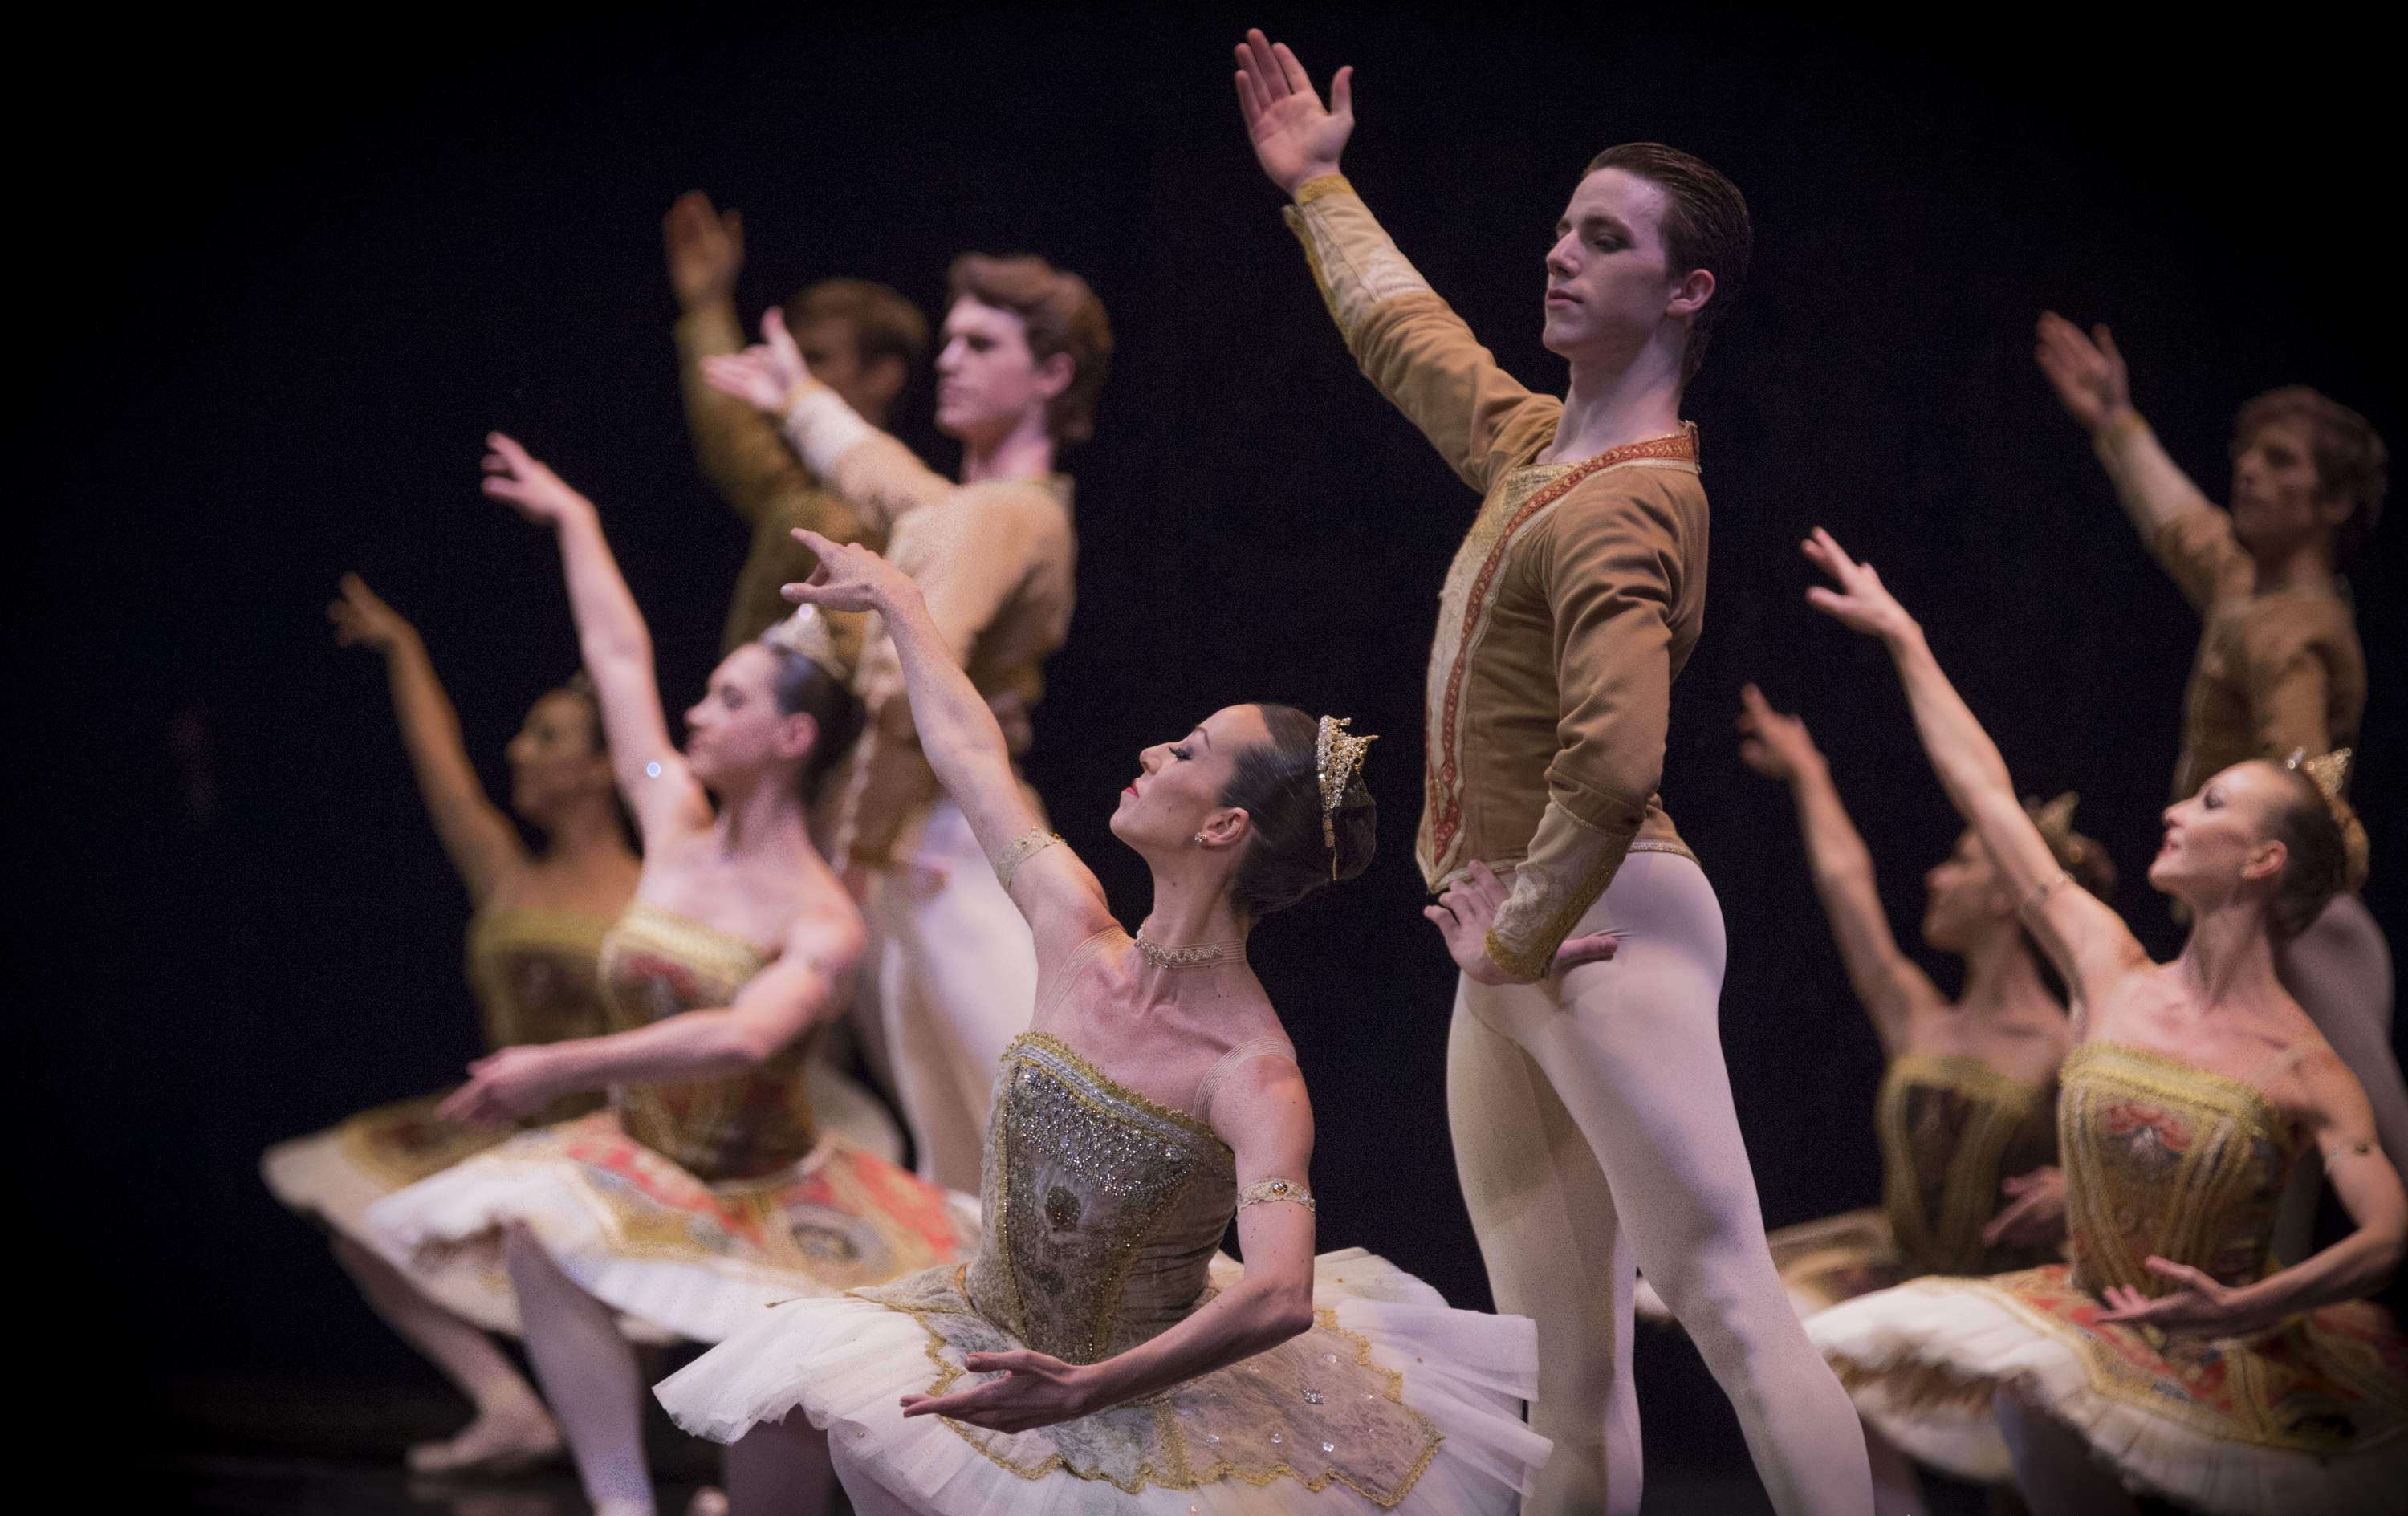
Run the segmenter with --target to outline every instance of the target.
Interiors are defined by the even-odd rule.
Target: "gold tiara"
[[[839,683],[850,684],[853,671],[836,650],[829,623],[817,606],[804,605],[763,632],[759,640],[770,646],[802,655],[821,666]]]
[[[1325,842],[1331,854],[1332,878],[1336,877],[1337,861],[1334,815],[1359,769],[1369,746],[1377,739],[1376,735],[1356,736],[1348,731],[1352,718],[1321,717],[1316,735],[1316,775],[1320,790]]]
[[[2364,827],[2345,795],[2345,787],[2354,758],[2354,750],[2345,748],[2311,757],[2296,747],[2284,761],[2284,766],[2307,777],[2326,802],[2341,830],[2344,847],[2344,883],[2352,893],[2363,887],[2369,869],[2370,848]]]

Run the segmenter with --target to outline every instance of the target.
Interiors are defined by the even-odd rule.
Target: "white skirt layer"
[[[1536,1392],[1537,1329],[1527,1319],[1450,1309],[1433,1289],[1377,1256],[1349,1249],[1315,1259],[1315,1302],[1340,1331],[1368,1342],[1368,1364],[1397,1378],[1397,1399],[1437,1433],[1421,1466],[1366,1499],[1308,1442],[1326,1423],[1298,1396],[1283,1413],[1254,1398],[1229,1405],[1249,1441],[1283,1437],[1305,1469],[1247,1464],[1185,1476],[1148,1467],[1134,1491],[1099,1473],[1072,1473],[1085,1445],[1110,1434],[1091,1425],[1113,1411],[1031,1433],[1000,1435],[931,1417],[903,1419],[898,1398],[934,1389],[954,1376],[935,1331],[910,1313],[856,1295],[791,1301],[657,1386],[655,1393],[680,1426],[723,1442],[799,1409],[842,1448],[842,1458],[925,1511],[942,1516],[1086,1516],[1103,1512],[1177,1516],[1267,1516],[1273,1512],[1381,1507],[1429,1516],[1509,1516],[1527,1491],[1551,1445],[1522,1423],[1519,1405]],[[1213,1374],[1166,1394],[1159,1413],[1182,1416],[1178,1429],[1193,1464],[1218,1453],[1219,1436],[1174,1407],[1183,1391],[1205,1391]],[[1346,1341],[1319,1329],[1283,1344],[1311,1373],[1312,1365],[1336,1362]],[[1234,1280],[1239,1266],[1222,1258],[1214,1263],[1215,1282]],[[986,1378],[963,1374],[958,1388]]]
[[[1935,1407],[1953,1403],[1967,1428],[1996,1427],[1986,1407],[1990,1388],[2008,1385],[2079,1433],[2128,1486],[2215,1516],[2365,1516],[2366,1512],[2400,1509],[2408,1485],[2408,1438],[2334,1457],[2249,1442],[2207,1432],[2176,1394],[2152,1401],[2115,1393],[2115,1381],[2095,1373],[2056,1318],[1982,1280],[1931,1277],[1834,1306],[1806,1322],[1810,1337],[1840,1374],[1863,1416],[1914,1453],[1913,1428],[1934,1423]]]

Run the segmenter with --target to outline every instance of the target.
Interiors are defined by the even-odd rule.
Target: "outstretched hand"
[[[664,218],[663,232],[669,279],[681,309],[687,310],[732,297],[744,257],[740,211],[732,208],[720,213],[702,191],[690,191],[677,199]]]
[[[1516,978],[1494,961],[1487,949],[1487,935],[1507,894],[1504,885],[1485,863],[1474,862],[1467,874],[1440,894],[1438,904],[1424,908],[1423,915],[1441,931],[1451,955],[1467,977],[1484,984],[1535,981]],[[1567,938],[1556,951],[1552,970],[1558,973],[1582,964],[1610,960],[1618,951],[1619,940],[1609,933]]]
[[[1234,50],[1238,66],[1235,81],[1239,103],[1257,160],[1268,178],[1289,195],[1309,179],[1339,172],[1341,154],[1354,127],[1351,93],[1352,66],[1341,66],[1333,78],[1326,108],[1299,62],[1285,44],[1271,44],[1260,29],[1251,29]]]
[[[466,1123],[505,1124],[524,1117],[565,1092],[556,1076],[552,1049],[539,1045],[521,1045],[505,1048],[469,1065],[470,1080],[437,1107],[437,1119]]]
[[[486,437],[489,451],[483,459],[483,492],[490,497],[506,502],[531,522],[555,526],[570,515],[593,510],[591,503],[509,436],[495,431]]]
[[[327,618],[334,627],[339,647],[366,647],[384,653],[416,635],[411,623],[379,597],[355,572],[341,576],[338,598],[327,605]]]
[[[1087,1376],[1082,1367],[1032,1350],[966,1353],[963,1366],[971,1373],[1004,1372],[1005,1377],[941,1396],[915,1394],[903,1395],[899,1401],[904,1418],[935,1415],[1005,1433],[1019,1432],[1075,1419],[1097,1408],[1091,1405]]]
[[[2094,435],[2130,408],[2128,368],[2106,324],[2097,324],[2087,336],[2071,322],[2054,312],[2044,312],[2038,320],[2035,358],[2070,416]]]
[[[1983,1228],[1984,1245],[1995,1248],[2001,1245],[2020,1250],[2043,1247],[2061,1237],[2065,1229],[2065,1180],[2061,1167],[2046,1166],[2001,1180],[2001,1191],[2010,1200]]]
[[[2174,1289],[2153,1299],[2131,1286],[2109,1285],[2101,1294],[2110,1309],[2100,1316],[2100,1321],[2208,1336],[2229,1336],[2261,1324],[2243,1302],[2242,1292],[2192,1266],[2153,1255],[2143,1261],[2145,1270],[2174,1284]]]
[[[833,540],[807,528],[795,528],[791,536],[816,556],[817,564],[808,579],[783,584],[781,594],[790,603],[813,605],[824,609],[847,611],[889,610],[918,589],[910,578],[867,547]]]
[[[701,361],[702,377],[714,388],[774,415],[784,413],[796,389],[809,375],[798,347],[785,324],[781,310],[772,306],[762,318],[762,341],[740,353],[706,355]]]
[[[1871,565],[1852,560],[1828,531],[1818,526],[1800,546],[1805,556],[1836,582],[1838,589],[1815,586],[1807,589],[1808,602],[1856,632],[1885,637],[1913,628],[1913,619],[1883,585]]]
[[[1742,739],[1740,753],[1743,764],[1764,777],[1786,782],[1821,763],[1821,756],[1804,722],[1798,717],[1775,711],[1757,686],[1751,682],[1742,688],[1742,710],[1736,722]]]

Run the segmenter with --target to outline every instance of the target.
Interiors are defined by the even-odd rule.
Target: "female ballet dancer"
[[[882,1287],[784,1305],[657,1387],[662,1402],[687,1429],[724,1440],[800,1409],[828,1433],[847,1493],[862,1516],[1012,1510],[1254,1513],[1384,1509],[1460,1516],[1512,1510],[1548,1447],[1520,1422],[1518,1402],[1535,1386],[1537,1343],[1530,1322],[1448,1309],[1430,1288],[1360,1249],[1313,1257],[1312,1111],[1280,1017],[1245,959],[1248,937],[1263,918],[1370,862],[1375,806],[1356,769],[1370,740],[1283,705],[1242,705],[1218,709],[1181,739],[1145,749],[1110,825],[1150,866],[1154,902],[1134,938],[1119,927],[1094,876],[1027,806],[993,711],[957,665],[912,582],[865,549],[803,534],[820,566],[790,593],[812,606],[878,611],[896,648],[925,751],[1032,930],[1041,972],[1037,1015],[1004,1057],[987,1132],[984,1237],[968,1268],[933,1268]],[[1234,1215],[1245,1260],[1242,1270],[1214,1253]]]
[[[2036,357],[2070,416],[2086,430],[2137,532],[2204,619],[2188,688],[2172,798],[2187,800],[2208,775],[2249,758],[2315,757],[2353,744],[2367,695],[2367,674],[2346,581],[2337,575],[2337,560],[2374,529],[2386,488],[2386,448],[2365,418],[2301,385],[2276,389],[2246,402],[2233,419],[2231,510],[2217,509],[2168,454],[2131,404],[2127,365],[2104,324],[2089,336],[2053,312],[2040,317]],[[2353,889],[2337,894],[2317,919],[2285,942],[2277,964],[2285,983],[2369,1092],[2386,1152],[2397,1166],[2408,1163],[2408,1087],[2391,1048],[2392,958],[2379,926]],[[2312,1159],[2292,1196],[2279,1235],[2286,1258],[2305,1253],[2316,1189]]]
[[[1962,994],[1951,1002],[1896,944],[1877,888],[1871,858],[1803,721],[1776,711],[1754,684],[1742,689],[1741,757],[1753,770],[1790,787],[1814,885],[1850,981],[1877,1035],[1887,1063],[1874,1110],[1884,1166],[1883,1206],[1778,1230],[1767,1241],[1799,1316],[1923,1275],[1992,1274],[2057,1260],[2062,1237],[2062,1176],[2057,1165],[2054,1099],[2057,1066],[2073,1041],[2065,1006],[2047,983],[1995,862],[1970,829],[1926,878],[1923,940],[1965,963]],[[1928,1509],[1910,1456],[1965,1480],[1997,1483],[2013,1477],[2005,1448],[1986,1413],[1969,1422],[1928,1414],[1871,1420],[1868,1428],[1878,1512]],[[2053,856],[2084,888],[2103,898],[2113,894],[2114,873],[2103,849],[2071,830],[2073,795],[2028,808]],[[1641,1289],[1641,1314],[1669,1316],[1647,1290]]]
[[[2026,921],[2068,985],[2077,1044],[2061,1067],[2058,1122],[2071,1262],[1983,1279],[1928,1278],[1842,1304],[1811,1319],[1808,1330],[1867,1407],[1993,1398],[2021,1488],[2035,1509],[2066,1516],[2133,1511],[2132,1489],[2208,1512],[2298,1515],[2382,1509],[2408,1487],[2408,1335],[2364,1295],[2382,1285],[2408,1248],[2408,1196],[2378,1143],[2364,1091],[2276,976],[2278,950],[2350,881],[2338,775],[2321,759],[2296,766],[2252,757],[2219,769],[2170,808],[2149,882],[2188,907],[2190,934],[2175,963],[2153,964],[2115,913],[2072,880],[2017,799],[2000,754],[1942,671],[1915,623],[1873,573],[1819,529],[1804,549],[1839,588],[1810,590],[1812,602],[1854,630],[1882,637],[1899,669],[1923,744],[1951,799],[1987,848]],[[2300,1264],[2275,1269],[2269,1250],[2287,1170],[2313,1148],[2357,1229]]]
[[[1002,725],[1014,758],[1027,751],[1044,660],[1061,646],[1071,616],[1075,551],[1068,477],[1054,472],[1058,451],[1089,437],[1112,340],[1105,309],[1083,280],[1035,258],[964,255],[953,266],[938,365],[937,426],[964,445],[959,482],[935,472],[810,375],[778,309],[767,312],[760,346],[700,360],[707,381],[780,418],[804,465],[884,536],[893,563],[921,585],[936,624]],[[924,1179],[964,1191],[978,1183],[983,1116],[1002,1049],[1025,1025],[1037,980],[1027,930],[991,877],[958,808],[940,792],[920,751],[895,652],[872,629],[855,684],[867,709],[864,736],[838,783],[829,857],[864,899],[887,1053]]]
[[[1407,261],[1339,170],[1353,124],[1350,69],[1338,70],[1326,108],[1296,57],[1254,30],[1237,50],[1239,102],[1260,167],[1294,202],[1285,213],[1349,349],[1367,376],[1483,497],[1443,585],[1426,682],[1427,755],[1417,862],[1440,903],[1426,909],[1461,972],[1448,1044],[1448,1118],[1467,1203],[1499,1309],[1534,1316],[1549,1345],[1533,1422],[1557,1447],[1531,1502],[1545,1516],[1638,1510],[1642,1457],[1629,1357],[1636,1263],[1676,1312],[1734,1408],[1756,1468],[1781,1512],[1862,1516],[1871,1498],[1862,1437],[1844,1394],[1807,1341],[1772,1266],[1718,1038],[1725,927],[1713,888],[1659,803],[1671,687],[1702,630],[1709,511],[1681,398],[1744,277],[1752,236],[1744,200],[1727,178],[1694,157],[1656,144],[1625,144],[1598,155],[1578,180],[1545,258],[1543,342],[1570,367],[1564,398],[1534,393],[1509,376]],[[1617,928],[1631,934],[1619,956],[1602,962],[1601,946]]]
[[[700,1342],[721,1341],[776,1300],[869,1284],[956,1257],[970,1235],[939,1191],[818,1125],[801,1079],[819,1023],[839,1011],[863,934],[856,909],[813,848],[805,819],[810,786],[843,749],[854,713],[839,682],[788,636],[748,643],[724,658],[687,717],[685,748],[671,743],[654,679],[649,633],[610,553],[592,505],[508,436],[492,436],[484,491],[557,533],[585,665],[594,681],[617,782],[645,846],[634,900],[601,946],[600,973],[610,1034],[488,1056],[440,1112],[456,1120],[511,1120],[567,1093],[609,1089],[609,1108],[519,1136],[379,1204],[371,1222],[391,1245],[414,1251],[500,1246],[523,1323],[529,1354],[596,1511],[620,1516],[652,1511],[636,1361],[613,1314]],[[727,1495],[737,1509],[816,1510],[827,1483],[806,1441],[776,1439],[731,1451]]]
[[[604,1029],[595,966],[601,940],[634,892],[638,867],[619,816],[597,710],[581,680],[542,694],[508,747],[511,812],[542,838],[530,850],[512,820],[487,797],[463,745],[458,720],[415,627],[351,574],[326,612],[341,646],[371,648],[384,658],[397,723],[435,832],[468,891],[467,969],[488,1050],[589,1037]],[[561,1443],[552,1417],[516,1367],[485,1334],[518,1332],[518,1315],[501,1272],[455,1260],[413,1260],[380,1248],[365,1219],[370,1205],[500,1141],[505,1133],[437,1120],[440,1093],[362,1112],[325,1131],[276,1145],[263,1156],[263,1177],[280,1201],[329,1228],[334,1254],[373,1310],[439,1369],[474,1407],[475,1418],[454,1437],[409,1447],[406,1463],[418,1474],[506,1474],[557,1455]],[[535,1120],[564,1121],[595,1108],[599,1097],[570,1095],[552,1103]]]

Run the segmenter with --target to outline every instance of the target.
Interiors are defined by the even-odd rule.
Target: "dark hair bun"
[[[1248,811],[1253,834],[1232,886],[1234,901],[1250,920],[1260,920],[1335,880],[1354,879],[1369,865],[1376,850],[1376,803],[1358,771],[1351,778],[1325,836],[1322,794],[1316,764],[1319,721],[1292,705],[1258,703],[1269,737],[1239,752],[1221,803]]]

